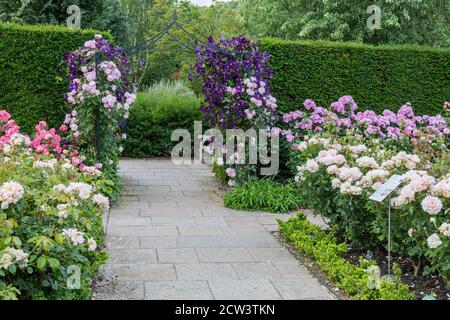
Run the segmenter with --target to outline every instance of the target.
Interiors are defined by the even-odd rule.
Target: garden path
[[[169,160],[123,160],[120,164],[120,172],[126,186],[121,202],[105,217],[106,243],[109,259],[101,268],[99,279],[94,290],[93,299],[276,299],[335,299],[333,295],[312,276],[269,232],[277,229],[276,219],[289,217],[264,213],[234,211],[224,207],[211,171],[207,166],[198,164],[176,166]]]

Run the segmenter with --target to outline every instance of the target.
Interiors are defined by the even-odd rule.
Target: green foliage
[[[68,91],[68,82],[60,76],[57,69],[63,58],[64,53],[76,49],[86,41],[92,39],[98,32],[91,30],[72,30],[64,27],[54,26],[20,26],[12,24],[0,24],[0,83],[0,107],[7,110],[20,125],[23,132],[30,133],[40,120],[45,119],[51,127],[58,127],[63,121],[67,110],[64,99],[64,93]]]
[[[24,24],[41,24],[66,25],[66,21],[69,16],[67,12],[67,8],[72,5],[78,5],[81,10],[81,29],[93,29],[105,31],[110,30],[117,40],[121,40],[127,32],[127,17],[120,9],[119,4],[119,0],[65,0],[59,1],[37,0],[0,0],[0,21]]]
[[[0,186],[12,181],[21,185],[24,191],[18,201],[7,206],[3,202],[0,211],[0,300],[31,299],[89,299],[91,294],[91,282],[98,268],[107,258],[106,253],[89,246],[94,240],[97,245],[102,245],[104,240],[101,208],[94,200],[94,196],[103,193],[106,182],[104,177],[90,176],[71,167],[63,160],[49,156],[24,156],[30,151],[25,147],[14,146],[13,153],[4,154],[0,152]],[[72,183],[83,185],[89,193],[83,195],[66,191],[57,191],[54,186],[65,187]],[[76,244],[63,234],[64,230],[72,228],[82,232],[83,240]],[[76,280],[80,280],[78,287],[71,289],[68,285],[71,279]],[[42,163],[53,163],[51,167],[42,167]],[[70,270],[75,267],[81,271],[78,278],[75,270]]]
[[[228,177],[225,170],[226,170],[226,167],[222,165],[223,166],[219,166],[215,161],[213,164],[213,172],[217,181],[225,185],[228,181]]]
[[[138,94],[137,100],[130,110],[130,116],[126,123],[127,126],[128,136],[125,142],[125,147],[124,155],[130,157],[138,157],[169,156],[173,147],[178,142],[171,142],[171,133],[176,129],[186,129],[190,131],[192,136],[194,125],[194,121],[199,121],[203,118],[200,112],[200,99],[181,81],[173,82],[161,81],[161,82]]]
[[[341,289],[353,299],[366,300],[406,300],[413,299],[413,295],[409,290],[407,285],[402,283],[398,280],[394,282],[390,280],[372,278],[368,271],[370,266],[374,266],[374,262],[363,259],[360,260],[360,266],[354,265],[341,257],[347,252],[348,248],[346,244],[338,243],[332,233],[325,233],[317,226],[312,224],[306,220],[302,212],[299,215],[285,222],[279,221],[280,227],[278,228],[288,242],[294,244],[299,251],[312,257],[326,274],[329,279],[333,282],[335,286]],[[399,268],[395,267],[396,273],[396,279],[400,280]],[[372,283],[377,285],[371,286]]]
[[[332,0],[312,0],[306,1],[298,0],[275,1],[271,0],[241,0],[239,8],[239,12],[244,29],[251,35],[260,37],[271,36],[295,40],[301,39],[343,41],[350,41],[371,44],[416,44],[449,47],[450,39],[448,32],[448,2],[444,0],[427,1],[419,0]],[[376,4],[381,12],[379,29],[368,29],[368,20],[372,23],[374,10],[368,10],[370,6]]]
[[[450,50],[413,46],[384,46],[376,47],[368,45],[359,45],[348,43],[305,41],[287,41],[269,38],[261,41],[262,50],[271,53],[271,63],[275,73],[271,85],[274,96],[279,100],[280,111],[290,111],[302,108],[304,99],[312,99],[320,105],[327,106],[338,98],[344,95],[351,95],[359,105],[381,112],[386,108],[396,110],[407,102],[412,102],[416,114],[438,114],[442,112],[442,104],[449,99],[448,95],[450,59]]]
[[[141,21],[142,29],[140,26],[138,32],[129,34],[132,38],[143,39],[148,39],[155,36],[164,29],[164,27],[173,21],[173,14],[177,13],[177,19],[189,33],[201,38],[212,34],[214,37],[235,35],[240,32],[239,24],[236,13],[236,2],[229,3],[219,1],[208,7],[200,7],[193,4],[187,0],[152,0],[147,5],[140,0],[120,0],[129,7],[131,3],[138,2],[140,3],[132,6],[144,6],[147,11],[147,18],[142,17],[142,11],[136,12],[132,10],[127,10],[130,14],[130,20]],[[186,52],[181,44],[177,43],[171,36],[166,35],[158,41],[157,51],[148,53],[144,53],[147,59],[145,67],[145,72],[141,82],[142,86],[147,86],[162,79],[169,78],[176,79],[186,76],[185,67],[191,65],[195,62],[195,55],[191,52]],[[192,38],[176,27],[171,28],[171,35],[180,41],[187,44],[192,42]]]
[[[226,207],[241,210],[253,210],[285,213],[299,208],[302,201],[298,191],[294,185],[290,184],[283,185],[270,179],[257,180],[253,179],[234,188],[227,193],[224,198],[224,203]]]

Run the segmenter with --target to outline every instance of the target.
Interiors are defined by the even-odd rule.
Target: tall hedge
[[[262,50],[267,51],[271,54],[271,63],[276,73],[271,84],[274,94],[278,98],[281,111],[289,111],[301,107],[304,100],[308,98],[312,99],[323,106],[328,106],[332,102],[344,95],[351,95],[361,108],[381,111],[387,108],[395,110],[407,102],[411,102],[417,114],[434,114],[441,113],[444,101],[450,100],[450,50],[416,46],[375,46],[344,43],[313,41],[288,41],[270,38],[266,38],[261,41]]]
[[[34,26],[22,26],[11,24],[0,24],[0,109],[6,109],[19,124],[24,132],[31,132],[39,120],[45,120],[52,126],[57,126],[62,123],[66,108],[64,100],[64,94],[67,90],[68,81],[58,74],[58,66],[62,60],[65,52],[73,50],[83,45],[85,41],[93,38],[99,31],[89,30],[75,30],[57,26],[38,25]],[[111,38],[109,34],[101,33],[106,37]]]

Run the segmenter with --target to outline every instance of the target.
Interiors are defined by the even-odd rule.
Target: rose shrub
[[[60,130],[66,133],[66,139],[78,147],[86,156],[89,162],[96,161],[102,165],[109,178],[117,180],[117,168],[119,157],[123,150],[123,141],[127,136],[125,132],[125,121],[129,116],[129,110],[136,99],[135,93],[136,89],[134,76],[130,61],[124,49],[114,45],[100,35],[96,35],[95,39],[84,42],[84,46],[73,52],[66,53],[64,57],[64,66],[67,71],[69,80],[69,91],[66,95],[66,101],[72,109],[71,113],[67,114]]]
[[[102,212],[109,209],[109,201],[106,195],[112,182],[104,178],[98,166],[88,166],[83,163],[84,159],[73,146],[61,144],[62,139],[55,129],[48,129],[43,121],[36,126],[36,134],[32,139],[21,134],[18,127],[6,111],[0,110],[0,299],[85,299],[90,297],[90,288],[91,280],[98,266],[106,259],[106,255],[98,248],[103,242]]]
[[[450,173],[449,168],[450,154],[448,150],[450,130],[441,116],[415,116],[410,105],[405,105],[396,113],[386,110],[381,116],[369,110],[361,113],[354,113],[357,107],[351,97],[344,97],[331,105],[330,109],[318,107],[310,100],[304,101],[308,112],[284,115],[283,120],[293,126],[283,131],[284,136],[292,143],[292,165],[296,165],[297,173],[296,178],[307,205],[330,220],[340,236],[356,247],[372,250],[383,247],[387,241],[387,203],[377,203],[369,200],[370,195],[374,192],[393,174],[403,175],[403,184],[392,196],[392,250],[411,259],[416,275],[424,265],[425,272],[438,271],[445,280],[450,281],[450,256],[449,221]]]

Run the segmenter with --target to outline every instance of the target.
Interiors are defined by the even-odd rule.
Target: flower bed
[[[112,182],[104,178],[98,166],[87,166],[83,164],[84,159],[73,146],[65,144],[55,129],[47,129],[45,122],[38,123],[33,140],[19,133],[20,129],[7,112],[0,109],[0,299],[84,299],[90,297],[90,282],[96,270],[107,256],[97,248],[103,243],[102,211],[109,208],[109,199],[103,195],[111,186]]]
[[[357,105],[351,97],[343,97],[326,109],[316,106],[312,100],[305,101],[306,112],[299,111],[284,115],[284,121],[292,127],[282,132],[292,144],[291,166],[297,169],[296,181],[300,184],[303,199],[309,207],[330,220],[338,235],[356,248],[375,250],[385,247],[387,240],[387,203],[377,203],[369,200],[369,196],[393,174],[403,175],[404,183],[392,196],[392,251],[410,259],[416,275],[423,271],[427,274],[436,272],[450,284],[450,226],[448,218],[450,190],[449,154],[448,147],[450,131],[441,116],[415,116],[410,105],[405,105],[396,113],[386,110],[380,115],[370,110],[356,114]]]
[[[400,281],[399,271],[398,267],[394,264],[394,271],[396,275],[396,281],[391,281],[373,276],[369,271],[376,266],[373,260],[361,258],[358,264],[353,264],[345,260],[343,256],[349,249],[347,245],[342,243],[338,243],[333,233],[324,233],[319,227],[308,222],[303,214],[299,213],[298,215],[285,222],[279,221],[280,227],[280,231],[285,240],[290,244],[294,245],[297,250],[313,258],[320,267],[337,288],[341,289],[349,296],[354,299],[367,300],[407,300],[413,297],[407,286]]]

